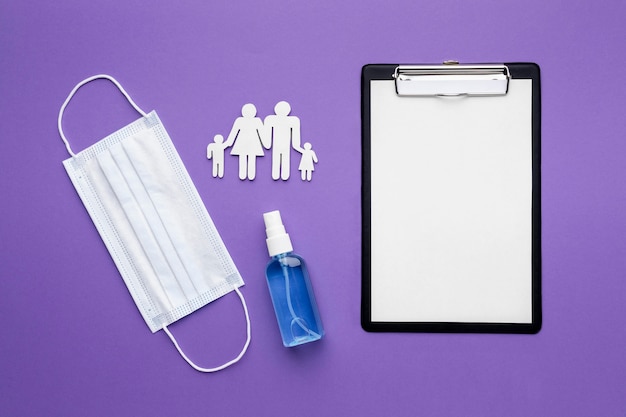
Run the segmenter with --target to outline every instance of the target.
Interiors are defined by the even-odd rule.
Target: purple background
[[[619,1],[399,1],[179,1],[5,1],[0,2],[0,209],[0,316],[3,320],[0,347],[0,416],[49,416],[354,415],[365,416],[626,416],[626,184],[624,103],[626,86],[619,74],[626,65],[626,3]],[[469,62],[535,61],[541,66],[543,103],[543,330],[537,335],[368,334],[360,328],[360,69],[366,63],[439,62],[447,59]],[[251,312],[253,340],[243,361],[219,373],[206,376],[190,369],[163,333],[150,334],[60,162],[69,157],[57,133],[56,120],[60,105],[76,82],[99,72],[115,76],[144,110],[157,109],[246,283],[243,291]],[[271,181],[269,153],[258,161],[258,178],[252,183],[237,179],[237,157],[227,158],[225,179],[214,179],[204,150],[215,133],[227,134],[243,103],[253,102],[263,118],[280,99],[289,101],[302,122],[303,139],[311,142],[320,159],[311,184],[300,181],[295,165],[288,183]],[[291,350],[282,347],[264,278],[267,257],[261,213],[279,208],[297,251],[307,258],[327,335],[322,342]],[[203,366],[216,366],[235,356],[244,340],[245,328],[240,303],[232,293],[171,326],[189,355]],[[110,83],[100,80],[79,91],[67,111],[63,126],[76,152],[138,117]]]

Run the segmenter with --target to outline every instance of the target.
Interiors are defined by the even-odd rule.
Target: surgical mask
[[[142,316],[153,333],[161,329],[168,335],[183,358],[195,369],[202,372],[218,371],[238,361],[246,351],[250,341],[250,320],[244,297],[238,289],[244,282],[218,233],[167,132],[155,112],[147,114],[140,109],[116,80],[107,75],[96,75],[85,80],[75,86],[60,109],[58,120],[59,133],[71,157],[62,163],[106,246]],[[246,316],[247,338],[243,348],[237,357],[229,362],[214,368],[204,368],[196,365],[184,353],[168,328],[170,324],[234,290],[240,298]],[[73,152],[62,128],[62,119],[65,108],[78,89],[89,82],[100,78],[112,81],[142,117],[77,154]]]

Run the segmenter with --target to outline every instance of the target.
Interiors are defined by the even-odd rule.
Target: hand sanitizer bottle
[[[266,241],[271,259],[266,268],[266,278],[284,346],[291,347],[318,340],[323,336],[324,332],[305,262],[299,255],[293,253],[292,243],[283,225],[279,210],[263,214],[267,237]]]

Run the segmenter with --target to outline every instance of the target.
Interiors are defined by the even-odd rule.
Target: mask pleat
[[[142,211],[142,207],[133,193],[125,177],[120,170],[110,152],[106,151],[98,155],[97,159],[122,208],[140,241],[141,245],[153,268],[156,276],[170,302],[172,309],[186,301],[184,294],[175,277],[160,246],[148,220]]]
[[[179,277],[180,284],[186,289],[194,288],[196,296],[210,291],[215,285],[215,280],[211,274],[214,270],[219,280],[223,280],[222,273],[223,269],[218,259],[211,250],[212,246],[202,233],[203,227],[198,220],[198,216],[193,211],[190,204],[175,204],[189,200],[185,190],[173,185],[180,183],[176,179],[176,175],[167,156],[160,147],[150,145],[149,141],[158,140],[155,136],[143,131],[142,133],[124,142],[123,146],[133,165],[160,218],[176,253],[187,274]],[[155,178],[152,172],[159,172],[159,177]],[[193,293],[188,293],[190,301]]]
[[[109,228],[110,232],[103,236],[105,243],[114,256],[116,263],[121,270],[125,271],[125,276],[134,277],[126,281],[138,305],[142,306],[140,310],[147,321],[161,312],[169,310],[173,307],[162,286],[154,286],[150,284],[155,274],[154,269],[134,232],[129,234],[132,227],[105,175],[95,157],[85,163],[84,167],[76,172],[83,172],[74,177],[81,184],[78,189],[83,191],[83,198],[89,208],[93,218],[97,219],[96,226],[100,229]],[[131,258],[127,255],[131,253],[135,255]]]
[[[165,220],[161,217],[156,205],[144,184],[138,174],[132,162],[122,145],[111,147],[112,156],[125,175],[127,182],[141,209],[174,276],[177,282],[184,294],[187,300],[192,299],[198,296],[198,291],[195,287],[193,282],[174,245],[168,231],[164,225]]]

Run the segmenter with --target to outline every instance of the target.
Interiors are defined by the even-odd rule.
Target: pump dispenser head
[[[280,211],[277,210],[269,212],[263,214],[267,237],[266,241],[270,258],[280,254],[293,251],[292,243],[289,236],[286,232],[285,228],[282,222]]]

